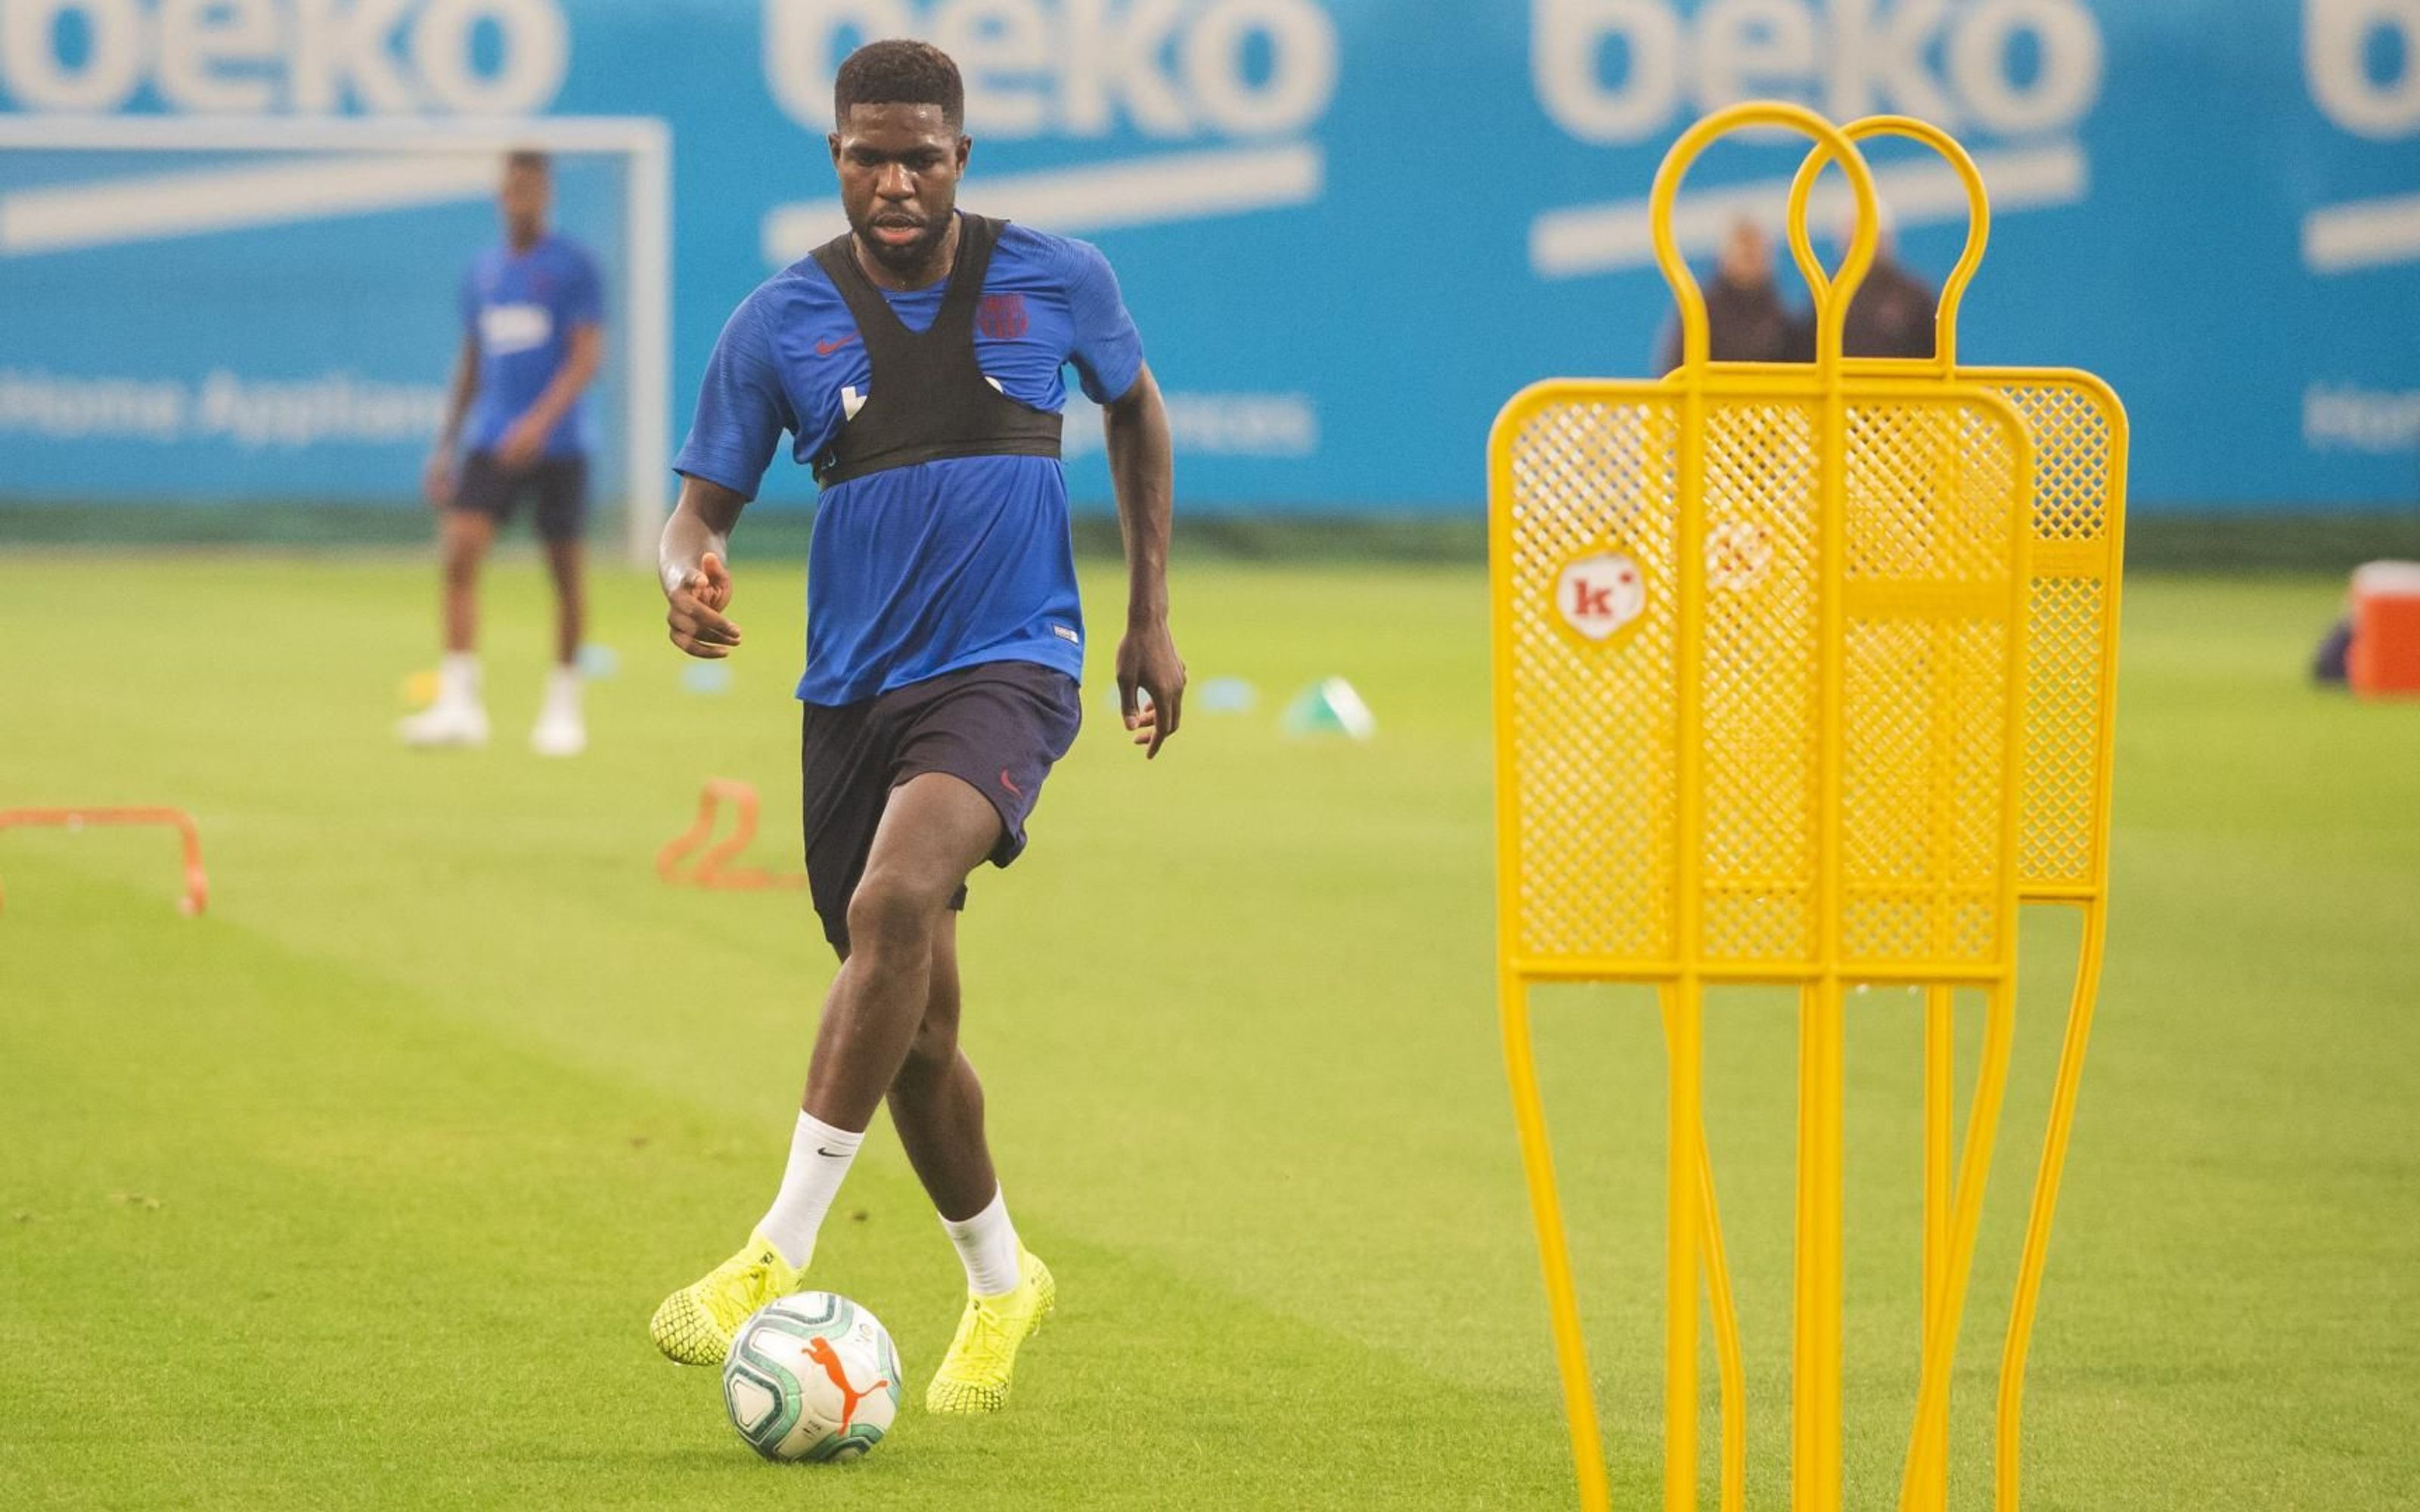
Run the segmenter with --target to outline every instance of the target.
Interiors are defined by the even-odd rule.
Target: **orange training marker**
[[[675,885],[687,884],[716,890],[749,890],[801,887],[807,881],[804,873],[772,873],[755,867],[725,869],[724,864],[744,850],[755,835],[759,798],[752,785],[732,779],[707,779],[702,790],[697,815],[691,825],[659,850],[655,866],[661,880]],[[713,833],[721,802],[727,798],[736,810],[735,828],[729,837],[706,849],[688,878],[680,875],[679,865]]]

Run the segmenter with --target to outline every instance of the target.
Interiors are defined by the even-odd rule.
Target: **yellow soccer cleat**
[[[970,1293],[956,1334],[927,1391],[926,1409],[934,1413],[976,1413],[1001,1411],[1006,1404],[1018,1347],[1037,1331],[1055,1307],[1056,1284],[1047,1266],[1029,1251],[1020,1250],[1020,1285],[1007,1293],[988,1298]]]
[[[800,1288],[805,1273],[790,1265],[774,1245],[756,1231],[747,1246],[696,1282],[669,1295],[655,1312],[649,1329],[660,1352],[679,1365],[721,1365],[739,1325],[764,1306]]]

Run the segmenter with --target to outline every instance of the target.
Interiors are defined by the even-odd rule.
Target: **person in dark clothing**
[[[1877,247],[1875,260],[1851,305],[1844,333],[1844,350],[1850,357],[1928,358],[1933,355],[1938,293],[1897,260],[1892,239],[1885,231]]]
[[[1894,239],[1886,226],[1879,235],[1873,263],[1852,302],[1843,332],[1843,350],[1850,357],[1920,359],[1933,356],[1938,292],[1897,260]],[[1793,322],[1787,361],[1813,362],[1815,353],[1814,314],[1809,310]]]
[[[1771,240],[1758,225],[1745,218],[1733,225],[1723,245],[1714,276],[1705,288],[1712,360],[1719,362],[1776,362],[1789,360],[1795,325],[1775,286]],[[1668,372],[1680,365],[1683,355],[1678,317],[1668,319],[1658,345],[1660,372]]]

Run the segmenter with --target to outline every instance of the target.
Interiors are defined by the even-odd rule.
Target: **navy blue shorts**
[[[1001,661],[951,672],[846,705],[802,704],[802,787],[803,834],[811,896],[828,939],[837,949],[847,949],[846,915],[891,792],[914,777],[939,771],[958,778],[986,797],[999,812],[1002,833],[989,858],[995,866],[1008,866],[1026,847],[1025,825],[1051,767],[1071,747],[1082,718],[1077,682],[1054,669],[1022,661]],[[950,906],[963,909],[967,891],[961,885]]]
[[[523,470],[505,470],[489,451],[473,451],[463,461],[454,506],[490,517],[500,527],[508,524],[522,497],[532,500],[537,535],[550,543],[580,540],[587,515],[587,464],[584,455],[543,456]]]

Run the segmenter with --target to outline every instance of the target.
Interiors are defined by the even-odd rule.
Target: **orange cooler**
[[[2355,570],[2351,584],[2353,631],[2346,666],[2350,688],[2364,696],[2420,695],[2420,562],[2373,562]]]

